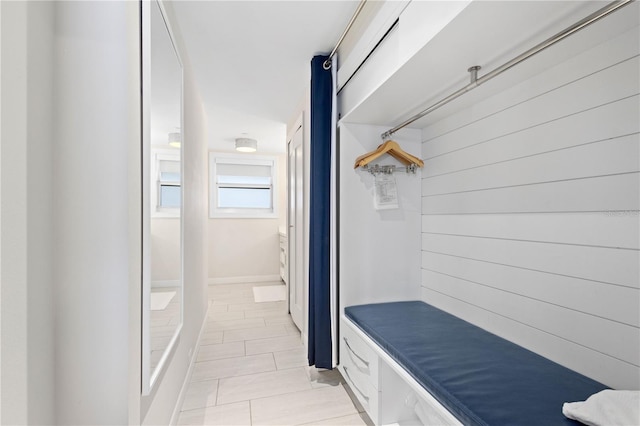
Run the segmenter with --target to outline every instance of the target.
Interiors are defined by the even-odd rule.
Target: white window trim
[[[181,215],[181,207],[170,208],[166,207],[161,207],[158,205],[160,192],[159,171],[159,167],[160,161],[176,161],[180,162],[180,154],[178,150],[162,149],[152,149],[152,160],[150,166],[150,189],[151,217],[156,218],[179,218]],[[183,192],[182,163],[181,166],[181,179],[179,185],[181,188],[181,195]],[[182,205],[182,199],[180,204]]]
[[[209,152],[209,218],[233,218],[270,219],[278,218],[277,204],[278,202],[278,193],[277,176],[278,158],[275,156],[244,154],[213,152]],[[216,207],[217,203],[216,164],[266,165],[271,167],[271,200],[272,206],[271,211],[266,211],[262,209],[220,209]]]

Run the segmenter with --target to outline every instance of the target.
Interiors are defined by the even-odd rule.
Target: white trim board
[[[208,285],[232,284],[239,283],[251,283],[268,282],[281,281],[281,278],[279,274],[275,274],[271,275],[245,276],[228,277],[224,277],[208,278]]]
[[[181,281],[179,280],[155,280],[151,282],[151,288],[155,289],[156,288],[170,288],[181,287]]]
[[[212,304],[209,300],[207,308],[196,343],[194,346],[189,362],[189,367],[176,402],[170,421],[169,425],[173,426],[177,425],[182,406],[189,386],[191,382],[191,378],[199,350],[202,338],[209,316],[209,311]]]

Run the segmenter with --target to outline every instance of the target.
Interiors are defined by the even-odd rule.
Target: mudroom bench
[[[579,423],[564,417],[562,407],[564,402],[581,401],[608,387],[432,306],[420,301],[407,301],[346,307],[342,319],[339,369],[375,424],[490,425],[575,425]]]

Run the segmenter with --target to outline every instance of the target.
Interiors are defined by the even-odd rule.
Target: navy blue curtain
[[[310,236],[309,295],[309,321],[308,354],[309,365],[314,365],[318,368],[332,369],[332,350],[330,296],[330,191],[331,161],[332,111],[332,71],[323,69],[323,64],[329,56],[315,56],[311,63],[311,129],[310,152]]]

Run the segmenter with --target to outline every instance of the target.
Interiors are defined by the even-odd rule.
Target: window
[[[159,160],[158,187],[158,208],[179,208],[181,200],[180,171],[180,162],[177,160]]]
[[[155,190],[150,191],[152,195],[151,199],[153,216],[158,217],[179,217],[182,197],[181,188],[181,167],[179,155],[172,151],[162,152],[158,151],[153,155],[152,174],[151,184],[156,186]]]
[[[263,218],[276,218],[275,200],[276,187],[275,183],[276,159],[272,157],[210,153],[210,217]]]

